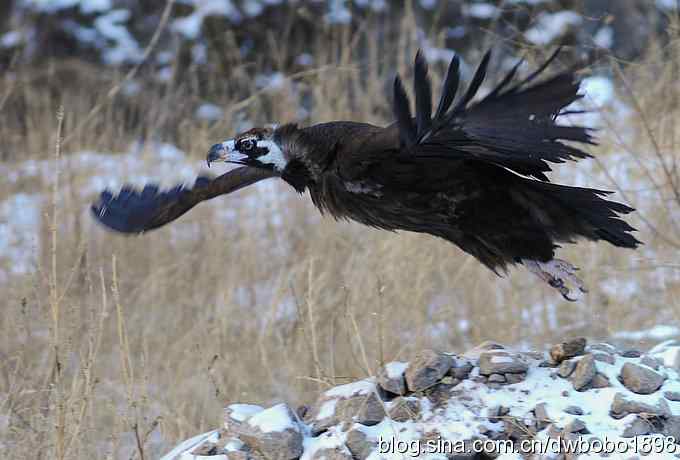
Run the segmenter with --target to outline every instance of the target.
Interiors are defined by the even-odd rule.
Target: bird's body
[[[349,219],[380,229],[426,233],[450,241],[497,273],[512,264],[523,264],[570,299],[570,283],[584,290],[571,265],[553,258],[559,243],[571,243],[577,239],[604,240],[617,246],[634,248],[639,242],[630,233],[633,229],[617,215],[633,211],[627,206],[602,198],[610,192],[551,184],[544,173],[550,170],[549,163],[590,156],[563,141],[593,143],[587,128],[563,126],[556,123],[564,108],[580,97],[574,72],[566,72],[539,83],[533,82],[550,61],[520,83],[511,86],[516,68],[480,102],[469,103],[482,82],[488,61],[487,53],[466,93],[453,104],[458,82],[458,61],[452,61],[436,113],[432,116],[430,85],[424,60],[418,55],[415,68],[416,115],[411,115],[409,103],[399,78],[395,81],[394,104],[396,123],[383,127],[343,120],[301,128],[291,123],[274,129],[254,129],[212,147],[208,161],[221,160],[245,165],[214,180],[200,179],[193,188],[178,188],[163,193],[154,188],[137,192],[126,188],[116,197],[107,192],[93,209],[101,222],[119,231],[137,233],[155,228],[176,218],[201,201],[267,177],[280,177],[300,193],[308,191],[316,208],[338,219]]]

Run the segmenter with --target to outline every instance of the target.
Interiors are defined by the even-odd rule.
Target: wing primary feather
[[[432,96],[431,82],[428,75],[428,67],[421,50],[418,50],[415,58],[414,71],[414,91],[416,103],[416,125],[417,137],[423,136],[429,129],[431,125],[432,104],[431,100]]]
[[[409,100],[400,77],[397,75],[394,82],[394,96],[393,109],[398,126],[401,143],[407,146],[412,146],[416,141],[416,127],[414,126],[409,104]]]
[[[453,110],[453,113],[463,110],[476,94],[484,79],[486,74],[486,72],[491,55],[491,49],[485,53],[485,54],[477,69],[471,82],[465,94],[457,104]]]
[[[442,93],[434,119],[438,120],[441,119],[446,113],[450,107],[454,99],[457,92],[460,78],[459,70],[460,64],[460,60],[458,55],[455,55],[450,62],[442,89]]]
[[[524,59],[520,59],[506,75],[503,79],[486,97],[487,99],[497,97],[501,92],[512,80],[516,74],[519,68],[524,61]]]
[[[514,88],[519,88],[526,84],[530,82],[534,79],[546,69],[557,57],[562,50],[562,46],[559,46],[542,65],[519,83]]]

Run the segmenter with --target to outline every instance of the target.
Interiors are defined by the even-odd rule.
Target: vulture
[[[551,183],[545,173],[551,171],[550,164],[591,157],[578,144],[595,144],[590,127],[559,124],[560,117],[577,112],[568,107],[582,97],[575,67],[544,77],[545,71],[558,54],[559,48],[538,68],[522,79],[517,75],[521,60],[483,97],[475,98],[486,76],[491,54],[486,52],[466,89],[459,92],[460,59],[454,56],[443,81],[439,103],[433,107],[431,82],[422,52],[417,52],[413,72],[414,113],[399,74],[394,80],[392,108],[395,122],[385,127],[355,121],[336,121],[301,127],[294,123],[251,129],[210,147],[207,157],[208,166],[215,161],[241,165],[216,178],[199,177],[192,186],[180,185],[164,191],[152,184],[140,190],[126,185],[117,194],[104,190],[91,208],[94,218],[109,229],[128,234],[140,234],[170,223],[201,202],[224,195],[268,178],[280,178],[301,194],[307,191],[317,209],[338,219],[350,219],[378,229],[425,233],[451,242],[500,276],[510,265],[521,265],[560,292],[566,300],[575,300],[587,291],[573,265],[554,256],[561,243],[573,243],[579,239],[605,241],[617,247],[635,248],[641,243],[630,233],[636,230],[620,217],[633,211],[632,207],[604,198],[612,192]]]

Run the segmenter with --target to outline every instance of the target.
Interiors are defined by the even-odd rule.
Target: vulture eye
[[[249,151],[253,149],[255,145],[254,141],[250,139],[246,139],[241,141],[239,150],[245,151]]]

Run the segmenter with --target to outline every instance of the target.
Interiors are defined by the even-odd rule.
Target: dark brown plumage
[[[351,219],[376,228],[427,233],[450,241],[497,273],[512,264],[522,264],[571,300],[570,284],[586,291],[570,264],[553,258],[559,243],[572,243],[577,239],[604,240],[616,246],[634,248],[641,243],[630,234],[634,229],[618,216],[634,209],[603,198],[611,192],[553,184],[547,180],[548,165],[590,156],[567,142],[593,144],[588,127],[558,125],[557,121],[565,108],[578,99],[579,82],[573,70],[536,81],[557,55],[556,51],[539,69],[516,83],[517,65],[481,101],[471,102],[484,81],[491,53],[485,54],[466,91],[456,100],[459,78],[459,61],[455,57],[450,64],[436,112],[432,117],[431,84],[423,54],[416,55],[414,74],[415,116],[411,111],[409,100],[399,76],[395,79],[393,104],[396,123],[383,128],[363,123],[343,121],[320,124],[304,128],[289,123],[276,129],[254,129],[212,147],[207,161],[224,161],[245,165],[214,180],[200,178],[192,188],[179,187],[162,193],[152,186],[138,192],[126,187],[117,196],[105,191],[92,211],[99,221],[110,228],[127,233],[141,233],[176,219],[198,203],[269,177],[280,177],[301,193],[308,191],[317,209],[336,218]]]

